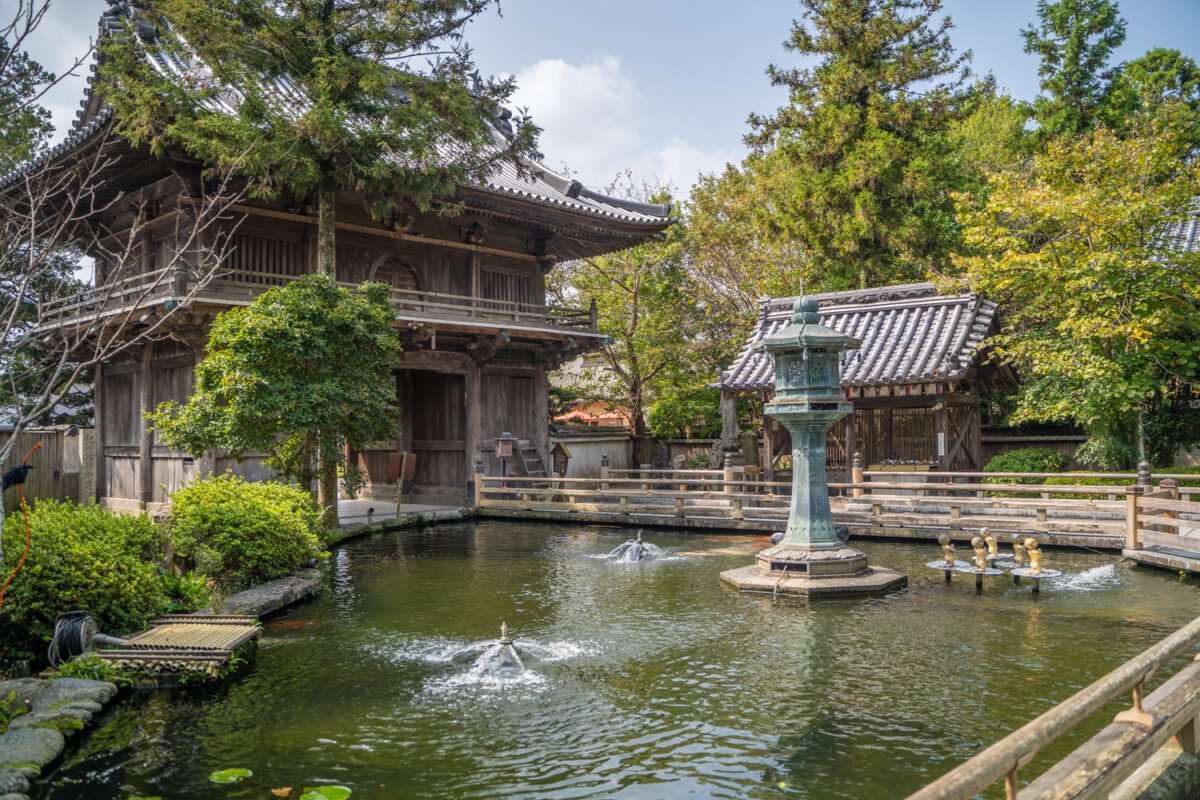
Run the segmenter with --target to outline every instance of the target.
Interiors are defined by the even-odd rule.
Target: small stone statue
[[[974,555],[975,567],[977,571],[982,571],[987,569],[987,552],[985,548],[984,541],[981,537],[976,536],[971,539],[971,544],[974,551]]]
[[[944,556],[946,569],[952,569],[955,565],[955,548],[948,535],[943,533],[939,535],[937,540],[942,548]]]
[[[1013,534],[1014,563],[1016,568],[1023,568],[1027,561],[1027,553],[1026,549],[1022,543],[1022,537],[1018,534]]]
[[[1042,572],[1041,562],[1043,554],[1036,539],[1031,536],[1025,540],[1024,544],[1025,548],[1028,552],[1030,563],[1030,570],[1032,574],[1037,575]]]
[[[985,527],[981,529],[981,535],[987,547],[989,560],[996,560],[999,556],[997,540],[991,534],[989,529]]]

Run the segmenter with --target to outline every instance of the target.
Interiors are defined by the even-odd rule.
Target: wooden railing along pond
[[[1154,674],[1194,649],[1200,641],[1200,617],[907,798],[911,800],[968,800],[1003,780],[1008,800],[1084,800],[1107,797],[1138,769],[1154,759],[1153,773],[1177,767],[1190,771],[1192,786],[1196,783],[1195,757],[1200,754],[1197,724],[1200,719],[1200,657],[1182,664],[1176,673],[1143,698],[1143,686]],[[1132,706],[1080,747],[1022,787],[1019,773],[1041,750],[1066,735],[1090,717],[1124,697],[1132,697]],[[1185,782],[1177,785],[1177,792],[1154,795],[1158,797],[1195,797]]]
[[[1200,489],[1178,487],[1173,479],[1161,479],[1157,487],[1122,483],[1098,485],[983,484],[984,473],[919,473],[921,482],[912,482],[914,472],[855,471],[850,482],[830,482],[831,504],[836,522],[871,534],[928,535],[944,531],[965,540],[986,526],[996,533],[1038,534],[1046,544],[1078,544],[1116,549],[1163,543],[1200,525],[1200,504],[1179,499],[1199,493]],[[789,482],[758,480],[755,473],[736,466],[719,470],[620,470],[604,468],[599,478],[545,478],[476,476],[475,499],[480,511],[554,518],[570,516],[591,521],[683,527],[778,530],[787,518],[791,487]],[[989,478],[1035,479],[1046,476],[1031,473],[986,473]],[[1087,472],[1077,477],[1129,481],[1129,476]]]

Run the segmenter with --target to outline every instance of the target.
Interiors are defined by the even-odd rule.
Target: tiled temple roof
[[[940,296],[930,282],[873,289],[816,295],[822,323],[861,341],[860,349],[844,353],[841,362],[842,387],[860,387],[952,381],[962,378],[974,363],[981,343],[989,334],[996,314],[996,305],[968,292]],[[794,298],[765,300],[760,324],[731,366],[721,376],[719,387],[736,391],[772,389],[774,385],[773,361],[767,354],[751,349],[754,344],[790,322]]]
[[[1174,222],[1167,226],[1165,236],[1174,249],[1184,252],[1200,252],[1200,206],[1189,212],[1187,218]]]
[[[579,182],[560,175],[533,161],[526,161],[522,175],[512,163],[505,163],[481,186],[471,186],[476,190],[527,200],[540,204],[629,225],[659,230],[670,222],[670,206],[637,202],[607,196],[583,187]],[[144,45],[149,62],[160,75],[172,79],[202,83],[209,73],[205,65],[184,60],[176,53],[157,45],[152,26],[137,20],[128,0],[110,0],[110,7],[100,20],[100,36],[134,33]],[[40,155],[35,159],[0,177],[0,189],[37,167],[63,155],[106,128],[111,113],[92,92],[96,77],[96,65],[93,61],[85,95],[81,102],[74,128],[64,141]],[[284,76],[272,78],[269,84],[280,103],[290,107],[301,107],[308,102],[299,87]],[[237,99],[232,92],[224,92],[205,102],[209,110],[233,113]],[[499,144],[504,134],[500,131],[509,123],[499,118],[493,128]],[[442,149],[449,154],[452,142]]]

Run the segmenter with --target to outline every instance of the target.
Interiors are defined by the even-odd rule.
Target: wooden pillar
[[[550,463],[549,404],[547,367],[539,363],[535,368],[534,379],[534,396],[532,405],[534,417],[532,430],[535,444],[548,467]]]
[[[773,470],[774,452],[774,447],[772,434],[772,430],[774,423],[772,419],[764,416],[763,423],[763,440],[762,455],[764,480],[769,482],[774,480]]]
[[[153,341],[148,341],[143,345],[139,375],[140,440],[139,451],[139,482],[140,494],[139,499],[144,506],[152,501],[154,488],[152,454],[153,435],[145,415],[153,410],[152,372],[151,368],[154,346]]]
[[[980,405],[974,405],[969,412],[969,423],[971,427],[970,437],[971,441],[969,450],[971,459],[976,470],[982,470],[985,465],[982,444],[981,417],[981,409]]]
[[[951,445],[949,438],[949,414],[945,403],[939,402],[933,406],[935,421],[935,442],[934,442],[936,461],[939,470],[947,470],[949,466],[949,452]]]
[[[845,457],[848,476],[853,465],[853,461],[857,453],[856,430],[856,413],[853,411],[844,418],[844,431]]]
[[[721,436],[722,442],[736,443],[739,436],[739,430],[737,412],[737,395],[733,390],[722,389],[720,397],[720,412],[722,424]]]
[[[1146,491],[1143,486],[1134,484],[1126,487],[1126,534],[1125,549],[1136,550],[1141,549],[1138,531],[1139,504],[1138,499]]]
[[[93,499],[100,503],[107,495],[107,485],[105,452],[107,432],[104,420],[107,407],[107,399],[105,395],[105,365],[101,363],[94,366],[93,381],[93,406],[95,437],[95,494]],[[81,497],[81,502],[85,502],[88,498]]]
[[[474,466],[478,457],[481,453],[482,443],[481,374],[479,365],[472,360],[467,366],[465,378],[465,418],[466,422],[465,443],[466,464],[469,473],[467,477],[468,486],[473,486]],[[477,503],[477,498],[473,498]]]

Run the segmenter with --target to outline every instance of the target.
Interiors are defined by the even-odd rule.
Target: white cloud
[[[544,129],[540,142],[547,166],[556,169],[564,165],[584,184],[598,189],[625,170],[632,170],[635,176],[652,183],[668,182],[681,192],[688,190],[698,174],[719,169],[728,161],[739,158],[733,147],[708,151],[693,145],[681,137],[657,137],[645,130],[646,100],[635,80],[624,71],[619,57],[606,55],[575,65],[560,59],[543,60],[516,73],[518,88],[513,100],[517,106],[527,107],[535,122]]]

